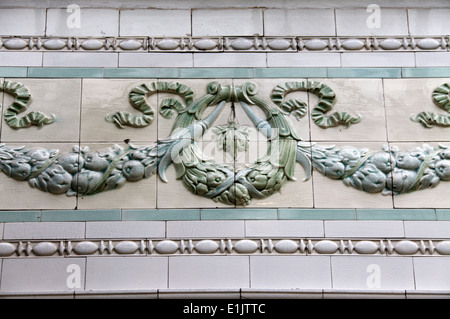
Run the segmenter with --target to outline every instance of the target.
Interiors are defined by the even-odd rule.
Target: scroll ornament
[[[307,104],[299,99],[286,99],[286,95],[295,91],[305,91],[316,95],[320,99],[310,112],[314,123],[323,128],[354,125],[361,121],[361,116],[342,111],[329,114],[337,97],[328,85],[315,81],[290,81],[277,86],[273,89],[270,102],[258,96],[256,85],[250,81],[240,86],[224,85],[214,81],[208,84],[206,94],[196,100],[191,88],[179,82],[155,82],[145,83],[131,90],[129,96],[131,105],[143,114],[139,115],[126,112],[118,112],[106,115],[105,119],[122,129],[129,127],[139,128],[151,125],[154,118],[153,108],[146,102],[146,96],[159,92],[172,93],[182,99],[168,98],[162,101],[159,111],[162,116],[175,119],[170,135],[153,145],[135,146],[130,143],[125,147],[115,145],[100,151],[93,151],[86,147],[74,146],[70,153],[38,147],[30,148],[16,147],[0,144],[0,169],[7,175],[15,180],[26,181],[33,187],[48,193],[87,196],[118,188],[129,182],[136,182],[156,174],[167,183],[166,170],[171,164],[175,168],[176,176],[193,194],[205,197],[224,204],[246,206],[254,199],[264,199],[277,192],[289,181],[294,181],[295,168],[298,162],[305,170],[305,180],[310,178],[313,169],[330,178],[342,180],[345,185],[368,193],[401,194],[434,187],[442,181],[450,181],[450,149],[444,145],[434,148],[426,145],[407,151],[386,147],[378,151],[348,147],[323,146],[302,141],[293,128],[289,115],[299,119],[307,114]],[[220,148],[233,154],[246,150],[248,146],[248,130],[231,117],[228,124],[214,127],[214,122],[222,111],[230,104],[243,109],[257,130],[268,139],[268,152],[246,167],[237,169],[206,158],[197,143],[210,128],[217,134]],[[10,121],[13,116],[4,118],[8,124],[13,123],[17,129],[29,125],[49,125],[53,119],[39,112],[28,113],[28,120],[18,119],[17,114],[25,110],[30,96],[28,91],[22,84],[4,81],[1,88],[15,97],[14,103],[5,112],[14,113],[16,121]],[[441,92],[450,85],[446,84],[435,90]],[[261,110],[266,118],[261,118],[255,110]],[[443,104],[445,99],[432,95]]]

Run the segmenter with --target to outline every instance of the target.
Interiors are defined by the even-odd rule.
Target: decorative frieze
[[[246,238],[225,238],[223,239],[157,239],[153,240],[147,239],[111,240],[107,239],[91,240],[65,240],[4,242],[0,242],[0,257],[55,256],[81,256],[140,255],[178,255],[182,254],[201,255],[227,255],[231,254],[244,255],[274,255],[278,254],[289,255],[362,255],[409,256],[417,255],[436,256],[443,256],[450,255],[450,239],[353,239],[325,239],[291,238],[287,239],[267,238],[250,239]]]
[[[264,52],[291,52],[370,51],[448,51],[450,42],[448,34],[434,37],[413,36],[397,37],[266,37],[251,37],[24,37],[8,36],[0,37],[0,51],[106,51],[143,52],[222,52],[226,51],[243,52],[253,51]]]

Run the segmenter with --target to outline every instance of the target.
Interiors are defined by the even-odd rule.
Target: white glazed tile
[[[152,79],[83,79],[83,100],[81,116],[81,142],[122,141],[129,139],[131,143],[146,141],[156,141],[157,127],[157,93],[147,96],[146,102],[153,108],[154,114],[153,122],[148,126],[141,128],[135,128],[128,126],[120,128],[113,123],[106,121],[105,117],[110,114],[113,114],[119,111],[131,113],[139,116],[143,114],[129,103],[129,94],[131,90],[142,84],[156,81]]]
[[[31,98],[27,110],[18,114],[18,119],[33,111],[39,111],[44,113],[48,116],[55,115],[55,121],[42,127],[34,126],[17,130],[9,127],[8,125],[3,125],[1,137],[3,142],[14,142],[18,141],[35,142],[41,141],[50,142],[79,142],[79,137],[81,90],[81,79],[13,79],[9,78],[8,81],[17,82],[21,83],[30,90]],[[14,99],[11,95],[5,93],[3,103],[5,109],[11,105]]]
[[[86,238],[151,238],[160,238],[165,236],[165,225],[164,221],[117,221],[95,222],[86,222]]]
[[[136,181],[126,181],[124,185],[115,189],[105,191],[92,195],[78,195],[78,209],[115,209],[119,208],[124,209],[147,209],[156,208],[157,197],[156,199],[157,176],[154,174],[150,176]],[[119,145],[124,151],[128,147],[123,143],[103,143],[101,144],[81,144],[81,148],[88,146],[91,151],[100,151],[109,149],[115,145]],[[137,147],[149,145],[153,145],[156,143],[154,142],[146,144],[146,143],[132,144]]]
[[[370,237],[395,238],[400,238],[405,237],[403,225],[403,221],[365,221],[361,220],[355,221],[335,221],[329,220],[324,222],[325,237],[341,237],[345,238],[356,237],[366,238]]]
[[[96,67],[94,68],[103,67],[108,67],[113,68],[118,67],[118,53],[102,52],[98,53],[90,52],[43,52],[43,67]]]
[[[404,221],[405,235],[408,238],[450,238],[450,233],[449,227],[450,225],[450,221]]]
[[[88,257],[86,260],[86,290],[133,290],[159,288],[166,288],[168,275],[168,259],[163,257],[158,258],[146,257],[111,257],[107,258],[101,257]]]
[[[414,287],[418,290],[434,290],[432,291],[446,290],[446,291],[450,290],[450,282],[448,279],[450,275],[449,258],[445,257],[419,257],[414,257],[413,260],[416,286]]]
[[[119,22],[119,11],[115,9],[106,9],[78,8],[79,11],[75,8],[54,9],[50,8],[47,11],[47,21],[46,36],[66,36],[93,37],[114,36],[118,36]],[[79,24],[77,24],[77,20],[76,18],[79,13]]]
[[[265,36],[330,36],[335,35],[335,24],[334,9],[266,9],[264,12],[264,24]]]
[[[250,256],[250,263],[251,288],[296,289],[318,289],[331,288],[331,278],[330,257],[326,256]]]
[[[410,117],[414,114],[426,111],[445,115],[447,113],[433,102],[432,97],[432,92],[439,86],[450,81],[448,78],[419,78],[415,79],[383,79],[386,110],[387,129],[390,142],[401,141],[415,141],[419,139],[421,141],[449,141],[448,128],[436,126],[430,129],[424,127],[420,124],[411,120]]]
[[[76,196],[68,196],[65,194],[56,195],[56,194],[49,193],[33,187],[26,181],[19,181],[7,176],[4,172],[0,172],[0,209],[74,209],[76,206],[77,200]],[[12,147],[18,147],[25,146],[26,149],[35,148],[44,148],[48,150],[59,150],[59,154],[70,153],[75,143],[65,143],[67,144],[58,143],[52,144],[44,142],[39,143],[6,143],[7,146]],[[15,195],[20,194],[20,196]]]
[[[233,53],[226,52],[222,53],[193,53],[194,63],[194,67],[257,67],[263,68],[267,66],[266,61],[266,53]]]
[[[334,179],[324,175],[315,169],[313,172],[314,204],[314,208],[393,208],[393,200],[391,195],[385,195],[381,193],[369,193],[344,184],[343,180],[338,179]],[[349,148],[355,148],[359,150],[367,149],[371,152],[381,151],[383,146],[388,143],[362,142],[340,142],[336,143],[332,142],[326,143],[318,141],[317,145],[322,147],[333,146],[344,149]]]
[[[267,66],[270,67],[341,67],[341,53],[326,53],[322,52],[318,53],[302,52],[297,53],[267,53]]]
[[[421,8],[419,9],[408,9],[409,27],[411,35],[447,35],[450,28],[450,23],[448,18],[450,15],[450,9],[446,8]]]
[[[158,53],[152,52],[151,54],[147,53],[119,53],[119,67],[193,67],[193,58],[192,53]]]
[[[338,111],[344,111],[349,113],[353,116],[361,115],[361,121],[348,127],[341,125],[334,127],[322,128],[317,125],[311,119],[311,139],[314,141],[330,141],[333,143],[339,141],[387,141],[385,113],[383,97],[383,88],[381,79],[310,79],[310,81],[317,81],[327,85],[336,93],[335,103],[332,109],[324,115],[329,115]],[[318,102],[318,97],[309,92],[310,113]]]
[[[414,289],[414,275],[412,258],[400,257],[381,257],[345,256],[331,256],[331,264],[333,283],[333,289],[366,290],[397,290]]]
[[[416,66],[419,67],[446,67],[450,66],[450,52],[417,52],[415,53],[416,59]]]
[[[323,237],[324,233],[323,222],[318,220],[248,220],[245,224],[245,233],[247,237]]]
[[[180,289],[194,288],[211,289],[222,289],[245,288],[249,287],[249,261],[248,256],[177,256],[175,257],[169,257],[169,288]]]
[[[18,8],[2,8],[0,11],[0,28],[2,36],[43,36],[45,33],[46,13],[46,9]]]
[[[34,240],[39,239],[75,239],[84,238],[85,234],[85,222],[15,222],[13,223],[5,223],[3,239],[7,240],[26,239]]]
[[[263,16],[261,9],[222,9],[218,10],[210,9],[194,9],[192,12],[192,36],[244,36],[263,35]]]
[[[161,299],[240,299],[240,289],[188,289],[158,289],[158,298]]]
[[[28,67],[42,67],[42,58],[43,52],[0,52],[0,66],[3,67],[25,66]]]
[[[145,9],[136,9],[132,10],[120,10],[120,36],[128,36],[173,37],[181,37],[190,36],[191,32],[191,15],[190,10],[167,10]]]
[[[415,57],[413,52],[374,52],[352,53],[348,53],[344,52],[341,57],[342,59],[342,67],[415,67]]]
[[[244,221],[242,220],[214,221],[205,220],[203,221],[167,221],[167,238],[187,238],[191,237],[198,238],[219,237],[224,238],[243,237],[245,236]]]
[[[3,260],[1,288],[1,292],[12,292],[67,291],[75,291],[84,289],[85,266],[85,258],[13,258]],[[76,276],[79,276],[79,281]]]
[[[352,36],[373,35],[377,36],[382,35],[407,35],[408,31],[407,16],[406,9],[402,9],[380,8],[379,15],[380,19],[378,24],[373,22],[374,12],[365,8],[362,9],[356,8],[350,9],[336,9],[336,28],[337,36]]]

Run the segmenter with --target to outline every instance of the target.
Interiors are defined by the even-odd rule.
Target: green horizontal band
[[[0,77],[35,78],[328,78],[417,78],[419,77],[430,78],[450,77],[450,68],[445,67],[439,68],[337,68],[316,68],[312,67],[306,68],[83,68],[15,67],[0,67]]]

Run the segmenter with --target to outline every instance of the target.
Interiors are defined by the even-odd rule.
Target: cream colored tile
[[[106,121],[106,116],[120,111],[142,116],[142,112],[134,108],[130,103],[129,98],[129,94],[131,90],[145,83],[156,81],[152,79],[83,79],[83,91],[81,121],[81,142],[123,141],[130,138],[131,142],[155,141],[157,137],[157,94],[147,95],[146,102],[153,108],[154,114],[153,122],[149,125],[141,128],[136,128],[128,126],[120,128],[113,123]]]
[[[97,209],[122,208],[133,209],[156,208],[156,198],[157,176],[153,175],[147,178],[142,178],[135,181],[126,180],[122,186],[115,189],[104,191],[100,193],[92,195],[78,195],[78,209]],[[80,145],[83,147],[88,146],[91,151],[106,151],[115,145],[112,143],[88,143]],[[143,146],[155,144],[156,142],[151,143],[146,143],[132,144],[136,146]],[[125,150],[127,149],[127,145],[123,143],[116,143]],[[87,167],[84,164],[84,169],[91,171],[95,170],[91,167]],[[82,187],[81,182],[82,175],[79,176],[79,186]]]
[[[441,179],[435,188],[428,188],[421,190],[417,190],[409,193],[399,194],[394,194],[393,199],[395,208],[448,208],[450,204],[450,199],[448,195],[450,191],[450,182]],[[424,142],[413,142],[411,143],[390,143],[391,146],[398,147],[400,151],[413,151],[418,147],[422,148]],[[438,149],[439,145],[437,144],[445,145],[450,147],[450,142],[432,142],[426,144],[434,148]],[[436,163],[440,167],[445,167],[440,165],[444,165],[450,161],[445,159],[440,162],[442,164]],[[418,171],[409,171],[413,177]]]
[[[272,101],[271,96],[272,90],[276,88],[276,86],[281,85],[287,82],[296,82],[307,81],[304,79],[299,79],[237,79],[233,80],[233,84],[237,86],[242,86],[246,83],[251,82],[255,84],[257,89],[256,96],[260,97],[269,102],[272,106],[278,110],[281,109]],[[310,140],[310,106],[308,109],[308,113],[299,119],[295,117],[294,112],[287,116],[298,136],[305,141]],[[236,113],[237,121],[242,125],[248,126],[250,131],[250,139],[253,141],[263,141],[267,139],[262,133],[257,131],[254,125],[242,107],[237,102],[236,107]],[[291,99],[298,99],[308,104],[308,96],[307,92],[298,91],[287,94],[286,95],[283,101],[285,102]],[[255,105],[250,105],[251,109],[262,119],[266,120],[267,116],[264,111]]]
[[[304,168],[299,163],[295,163],[295,171],[294,178],[297,180],[287,180],[283,186],[280,189],[269,196],[261,199],[255,198],[252,199],[250,205],[246,206],[251,208],[254,207],[305,207],[313,208],[313,184],[312,179],[304,181],[306,174]],[[269,145],[267,142],[256,142],[250,141],[248,150],[246,152],[238,153],[236,157],[236,163],[235,168],[237,172],[244,169],[258,160],[267,154]],[[276,152],[282,152],[276,147],[277,143],[272,143],[271,151],[273,155]]]
[[[187,106],[183,98],[177,94],[161,92],[162,93],[158,93],[158,140],[169,137],[174,125],[177,114],[175,113],[173,118],[165,118],[160,112],[161,105],[166,99],[171,98],[179,101],[182,105]],[[193,102],[198,100],[207,94],[207,89],[209,84],[216,81],[223,86],[232,85],[232,79],[181,79],[177,80],[171,79],[160,79],[161,82],[177,82],[189,86],[194,93]],[[214,126],[227,124],[231,111],[231,103],[227,103],[223,110],[213,124]],[[215,135],[210,128],[203,136],[202,140],[215,140]],[[205,109],[202,117],[203,119],[213,111],[217,105],[217,103]]]
[[[343,180],[325,176],[315,169],[313,173],[314,203],[314,208],[393,208],[392,195],[384,195],[380,192],[372,193],[357,189],[351,186],[346,186]],[[358,150],[368,149],[370,151],[375,152],[382,151],[383,143],[367,142],[340,142],[336,143],[316,143],[322,147],[334,145],[342,150],[355,148]],[[380,172],[373,177],[386,176]],[[365,183],[364,187],[368,187]],[[386,184],[383,183],[380,187]]]
[[[3,123],[3,113],[5,109],[4,106],[4,92],[2,91],[0,91],[0,125],[0,141],[2,141],[2,128],[1,130]],[[0,81],[4,81],[4,78],[0,78]]]
[[[314,80],[328,85],[336,94],[335,104],[331,110],[324,114],[329,115],[338,111],[344,111],[349,113],[353,116],[361,115],[361,121],[348,127],[341,125],[324,129],[315,124],[311,119],[311,141],[387,141],[386,132],[385,110],[384,109],[382,79],[310,79],[310,81]],[[311,112],[318,102],[318,97],[312,93],[309,93],[309,101]]]
[[[2,172],[0,174],[0,209],[74,209],[76,206],[76,196],[68,196],[65,194],[54,194],[40,190],[40,189],[31,187],[27,181],[16,180]],[[26,143],[22,144],[12,143],[8,143],[7,146],[14,147],[24,146],[28,149],[33,148],[44,148],[48,150],[59,150],[60,154],[69,153],[72,151],[73,143],[55,143],[55,144],[41,142],[43,143]],[[71,183],[73,178],[68,174],[67,178],[62,179],[66,182]],[[49,183],[42,182],[43,187]],[[45,178],[43,174],[40,175]]]
[[[40,127],[34,126],[21,129],[14,129],[5,124],[2,127],[2,141],[6,142],[13,141],[20,141],[33,142],[37,141],[56,142],[79,142],[81,86],[81,79],[13,79],[9,78],[8,81],[20,82],[29,89],[31,96],[30,102],[26,111],[18,114],[19,118],[33,111],[39,111],[44,113],[48,116],[55,115],[56,119],[54,123]],[[3,112],[11,105],[14,99],[10,94],[4,94],[4,99],[3,103],[4,107]]]
[[[439,86],[450,81],[450,78],[430,78],[422,79],[419,78],[415,79],[384,79],[384,86],[388,136],[390,142],[399,141],[413,141],[419,139],[423,141],[450,141],[449,129],[437,126],[430,128],[426,128],[420,124],[411,120],[411,115],[425,111],[448,115],[448,112],[438,107],[432,100],[432,92]]]

